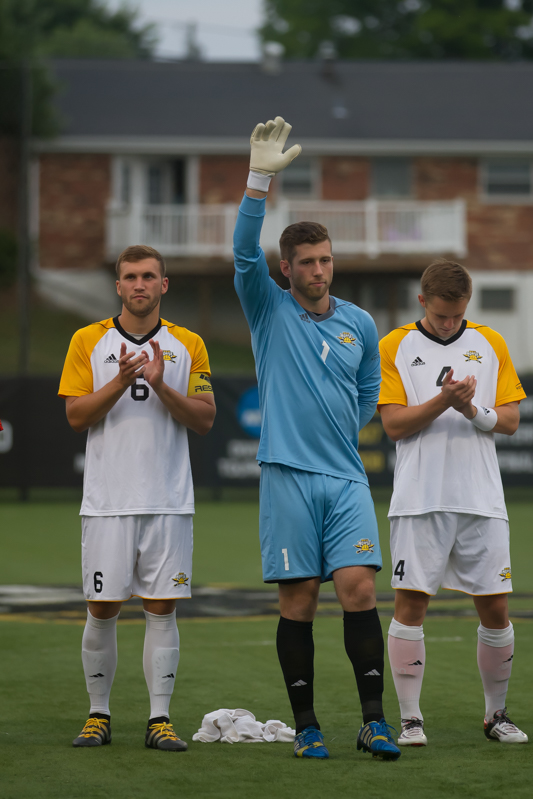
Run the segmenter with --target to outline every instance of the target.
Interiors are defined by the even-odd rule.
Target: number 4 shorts
[[[191,598],[193,534],[192,515],[166,515],[138,515],[99,517],[82,516],[82,567],[84,595],[87,600],[104,601],[127,601],[132,595],[147,599]]]
[[[431,595],[436,594],[439,586],[477,596],[512,592],[508,520],[471,514],[439,511],[413,516],[391,517],[391,549],[393,573],[391,584],[394,589],[406,589],[419,591]]]

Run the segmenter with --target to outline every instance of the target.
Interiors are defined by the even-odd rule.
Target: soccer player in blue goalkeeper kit
[[[328,230],[318,223],[304,222],[291,225],[280,236],[281,269],[291,288],[283,291],[270,277],[265,256],[259,244],[267,193],[272,176],[287,166],[301,151],[299,144],[282,153],[291,127],[280,117],[256,127],[252,134],[250,172],[234,235],[235,286],[251,331],[257,373],[262,420],[258,459],[261,464],[260,509],[260,533],[264,581],[279,584],[280,617],[277,635],[278,654],[296,723],[295,756],[327,759],[328,754],[313,706],[314,647],[312,630],[321,582],[332,580],[344,613],[344,646],[354,669],[364,719],[357,738],[357,747],[381,759],[394,760],[400,756],[383,716],[382,700],[384,663],[383,635],[375,604],[375,574],[382,566],[376,519],[365,471],[357,450],[359,431],[375,414],[381,380],[377,329],[371,317],[357,306],[329,295],[334,267]]]

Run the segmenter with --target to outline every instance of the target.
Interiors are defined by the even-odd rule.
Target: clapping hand
[[[153,359],[150,361],[148,354],[143,349],[143,353],[146,357],[147,363],[144,369],[143,377],[154,390],[157,390],[163,381],[164,367],[164,360],[160,345],[157,341],[150,339],[149,343],[153,351]]]

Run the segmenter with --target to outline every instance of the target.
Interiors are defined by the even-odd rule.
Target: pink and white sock
[[[405,626],[393,618],[389,627],[388,640],[388,653],[395,686],[400,706],[401,719],[417,718],[423,720],[419,704],[425,664],[425,651],[423,626]]]
[[[503,629],[489,629],[480,624],[478,630],[477,660],[484,691],[486,708],[485,714],[487,719],[491,719],[497,711],[505,708],[509,680],[511,673],[514,648],[514,630],[511,622],[508,627]]]

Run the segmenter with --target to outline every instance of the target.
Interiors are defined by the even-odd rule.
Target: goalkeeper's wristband
[[[267,193],[273,174],[265,174],[250,170],[247,182],[247,188]]]
[[[474,406],[477,410],[476,416],[471,420],[472,424],[482,431],[489,432],[494,428],[498,421],[497,412],[493,409],[477,405],[473,403]]]

